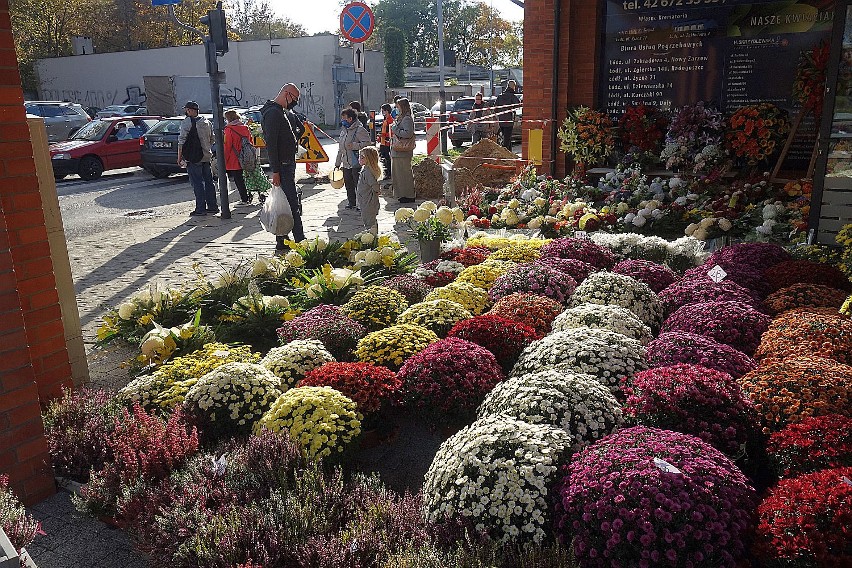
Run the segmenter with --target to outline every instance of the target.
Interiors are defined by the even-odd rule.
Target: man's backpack
[[[257,167],[257,156],[255,148],[247,137],[240,136],[241,141],[237,155],[240,167],[243,171],[249,172],[254,171]]]
[[[203,150],[196,125],[197,119],[191,119],[191,127],[182,148],[182,156],[187,162],[195,164],[200,163],[204,156]]]

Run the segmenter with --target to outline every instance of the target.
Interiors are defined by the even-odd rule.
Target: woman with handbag
[[[414,179],[411,164],[416,143],[415,134],[415,125],[412,116],[410,104],[408,98],[399,98],[395,104],[398,114],[391,127],[392,138],[391,149],[391,173],[394,192],[400,203],[411,203],[415,201]]]
[[[223,113],[227,123],[224,130],[224,141],[226,172],[230,180],[236,185],[243,205],[250,204],[253,196],[248,193],[242,167],[240,163],[239,156],[243,138],[251,140],[251,134],[247,126],[241,121],[237,112],[232,109]]]
[[[339,140],[339,147],[335,167],[342,168],[347,195],[347,202],[346,209],[357,209],[356,189],[361,168],[359,163],[358,152],[363,148],[372,145],[371,136],[358,119],[356,111],[351,108],[345,108],[341,113],[341,124],[342,128]]]

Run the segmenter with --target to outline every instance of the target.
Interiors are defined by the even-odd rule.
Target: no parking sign
[[[352,2],[344,7],[340,17],[340,30],[342,35],[347,39],[353,42],[358,43],[366,41],[372,34],[375,24],[375,17],[371,8],[362,2]]]

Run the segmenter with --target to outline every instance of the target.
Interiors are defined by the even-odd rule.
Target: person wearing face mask
[[[357,209],[356,189],[361,168],[359,163],[358,154],[361,149],[372,144],[369,133],[362,125],[358,119],[356,111],[350,107],[342,110],[340,115],[342,129],[340,133],[339,144],[335,167],[342,168],[347,195],[347,202],[346,209]]]
[[[300,91],[292,82],[283,86],[275,98],[266,102],[261,110],[261,123],[268,152],[270,167],[272,171],[272,183],[281,187],[285,193],[292,212],[294,221],[293,236],[295,241],[299,242],[305,239],[295,179],[297,142],[288,114],[299,102]],[[286,250],[285,236],[277,236],[276,252]]]

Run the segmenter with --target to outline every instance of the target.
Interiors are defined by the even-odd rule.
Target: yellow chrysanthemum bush
[[[488,295],[488,291],[467,282],[452,282],[445,286],[433,289],[425,298],[426,301],[442,299],[453,301],[460,304],[474,315],[479,315],[486,311],[490,305],[490,301]]]
[[[496,279],[506,273],[512,265],[508,263],[501,263],[502,266],[479,264],[468,267],[460,272],[455,281],[469,283],[479,288],[486,290],[490,289]]]
[[[341,307],[341,313],[362,324],[370,331],[376,331],[392,325],[397,319],[408,307],[408,303],[403,295],[395,290],[381,286],[369,286],[357,292],[354,296]]]
[[[283,392],[293,387],[310,371],[330,362],[336,362],[335,357],[327,350],[322,342],[316,339],[305,339],[292,341],[283,346],[271,349],[259,364],[270,371],[280,380],[279,389]]]
[[[119,398],[130,404],[137,401],[146,411],[167,410],[182,404],[186,394],[199,378],[213,370],[227,363],[237,362],[244,363],[255,363],[260,359],[260,355],[252,352],[250,346],[235,346],[217,342],[206,343],[203,348],[183,356],[172,359],[150,374],[139,376],[119,391]]]
[[[533,262],[541,256],[540,250],[541,246],[537,246],[524,243],[520,243],[507,246],[496,251],[489,256],[489,259],[497,260],[512,261],[518,263],[526,263]]]
[[[398,324],[412,324],[421,326],[432,331],[439,337],[445,337],[456,323],[472,317],[471,313],[461,305],[454,301],[439,299],[414,304],[401,314],[397,321]]]
[[[212,439],[250,433],[255,422],[259,420],[281,394],[278,385],[280,380],[268,370],[260,365],[248,363],[228,363],[202,376],[186,394],[183,407],[204,436]]]
[[[419,352],[440,338],[432,331],[419,325],[407,324],[399,324],[369,334],[360,340],[355,352],[355,356],[358,361],[385,366],[397,372],[406,359]]]
[[[318,460],[342,453],[350,443],[360,435],[362,417],[355,402],[338,391],[330,387],[315,387],[307,386],[291,389],[276,399],[269,409],[254,426],[255,433],[259,433],[265,428],[274,432],[288,431],[292,439],[300,444],[307,457]]]

